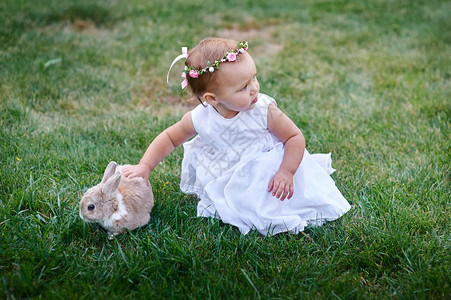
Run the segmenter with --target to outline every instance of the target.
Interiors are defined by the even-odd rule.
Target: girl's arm
[[[138,165],[131,166],[123,169],[123,174],[127,177],[131,178],[136,177],[143,177],[147,183],[151,171],[166,157],[176,148],[192,137],[196,134],[192,121],[191,112],[189,112],[184,115],[180,121],[163,131],[152,141]]]
[[[272,192],[273,195],[283,201],[286,197],[290,199],[294,193],[293,182],[293,177],[301,162],[304,154],[305,146],[305,139],[300,129],[278,108],[271,103],[268,108],[268,128],[285,146],[284,155],[283,160],[279,169],[273,177],[268,187],[268,192]]]

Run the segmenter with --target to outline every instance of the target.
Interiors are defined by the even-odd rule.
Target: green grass
[[[449,298],[451,294],[450,237],[450,163],[451,87],[450,80],[451,4],[446,1],[296,1],[143,1],[4,0],[0,2],[0,210],[0,298],[277,298]],[[354,208],[341,219],[318,228],[309,228],[300,235],[281,234],[274,237],[264,237],[255,232],[243,237],[235,228],[216,220],[196,217],[196,199],[181,193],[178,188],[182,150],[178,149],[150,175],[156,201],[149,225],[110,240],[100,228],[82,222],[78,215],[78,203],[85,190],[99,181],[108,162],[136,163],[154,137],[188,110],[187,94],[178,89],[179,73],[173,72],[170,86],[165,83],[167,68],[182,46],[192,47],[205,36],[218,36],[249,40],[258,69],[261,90],[277,99],[280,106],[304,132],[309,152],[332,152],[336,171],[332,177]]]

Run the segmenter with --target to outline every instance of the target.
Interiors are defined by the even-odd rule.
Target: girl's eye
[[[247,85],[245,85],[241,90],[241,91],[245,91],[247,89]]]

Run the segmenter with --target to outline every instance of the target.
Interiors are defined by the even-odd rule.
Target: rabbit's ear
[[[119,185],[121,180],[122,172],[119,171],[112,176],[103,184],[102,189],[102,193],[106,194],[115,192],[117,189]]]
[[[111,161],[108,165],[106,169],[105,170],[101,183],[105,183],[109,178],[115,174],[117,165],[117,163],[113,161]]]

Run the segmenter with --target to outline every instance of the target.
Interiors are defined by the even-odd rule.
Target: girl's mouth
[[[251,103],[251,104],[255,104],[258,100],[258,97],[256,97]]]

